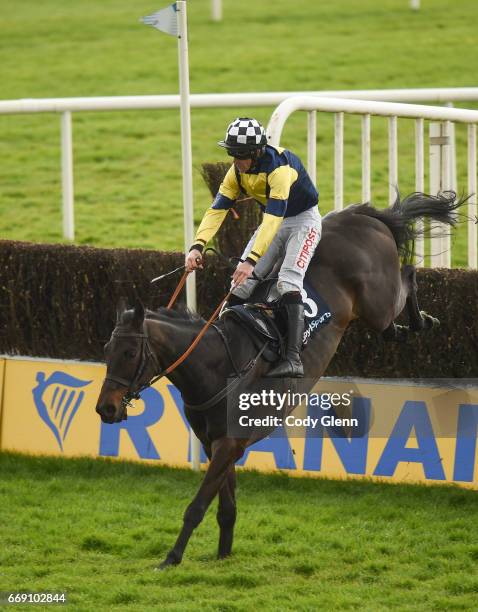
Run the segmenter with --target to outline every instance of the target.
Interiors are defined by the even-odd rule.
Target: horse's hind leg
[[[416,332],[430,329],[439,325],[439,320],[433,317],[427,313],[419,309],[417,295],[416,268],[410,264],[402,267],[402,282],[407,283],[408,291],[408,295],[406,301],[407,312],[409,320],[409,329]]]
[[[236,511],[235,490],[236,482],[235,465],[233,464],[229,470],[226,478],[219,492],[219,502],[217,514],[217,520],[220,530],[218,553],[218,558],[221,559],[230,555],[232,547],[234,527],[236,520]]]
[[[408,337],[408,333],[409,329],[408,326],[399,325],[393,322],[382,332],[382,336],[385,341],[389,341],[404,342]]]
[[[406,264],[401,268],[402,295],[406,295],[405,304],[409,321],[409,326],[397,325],[393,320],[390,324],[382,333],[383,337],[386,341],[406,341],[409,331],[417,332],[430,329],[440,324],[438,320],[425,312],[420,310],[418,304],[417,293],[416,270],[414,266]],[[398,316],[402,310],[403,302],[397,304],[395,316]]]

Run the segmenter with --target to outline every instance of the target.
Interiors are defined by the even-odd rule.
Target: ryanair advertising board
[[[238,465],[261,470],[284,470],[297,475],[337,477],[368,477],[395,482],[454,483],[478,489],[478,381],[440,380],[416,383],[412,381],[362,381],[330,378],[321,380],[290,417],[273,422],[277,427],[275,433],[249,448]],[[88,455],[152,461],[167,465],[188,466],[190,461],[190,432],[179,391],[166,378],[145,390],[133,409],[129,408],[127,420],[117,424],[103,424],[94,409],[105,373],[103,364],[8,358],[0,361],[1,421],[1,449],[23,452],[67,456]],[[240,397],[240,421],[250,425],[249,407],[258,401],[272,400],[268,397],[255,398]],[[283,406],[288,397],[273,400]],[[207,462],[203,452],[201,462]]]

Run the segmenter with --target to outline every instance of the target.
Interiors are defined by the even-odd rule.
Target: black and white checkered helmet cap
[[[238,118],[229,124],[226,133],[225,139],[217,144],[227,148],[247,149],[248,148],[252,149],[262,147],[267,143],[267,139],[265,130],[261,123],[252,118]]]

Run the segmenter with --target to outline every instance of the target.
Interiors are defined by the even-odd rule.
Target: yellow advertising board
[[[1,439],[1,434],[2,418],[3,396],[4,373],[5,369],[5,359],[1,358],[0,359],[0,441]]]
[[[297,475],[344,477],[368,477],[397,482],[456,483],[478,489],[477,433],[478,429],[478,385],[472,383],[460,385],[438,380],[427,385],[395,381],[349,381],[342,379],[323,379],[313,390],[323,403],[316,406],[309,397],[275,433],[247,450],[239,465],[267,471],[281,469]],[[154,461],[171,465],[187,466],[190,460],[190,431],[179,392],[166,378],[144,391],[124,422],[112,425],[102,423],[94,409],[106,369],[100,364],[39,360],[7,359],[0,366],[4,370],[1,440],[1,449],[66,456],[90,455]],[[323,399],[335,394],[350,401],[341,404],[340,411],[332,405],[325,405]]]
[[[189,429],[182,415],[182,402],[176,389],[165,379],[143,393],[143,400],[136,401],[134,409],[128,409],[128,420],[116,425],[104,425],[94,410],[106,369],[102,364],[21,359],[6,359],[4,406],[1,449],[67,456],[89,455],[94,456],[111,456],[129,459],[153,459],[175,465],[188,465],[188,451]]]

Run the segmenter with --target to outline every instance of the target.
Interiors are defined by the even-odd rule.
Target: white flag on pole
[[[178,28],[177,7],[175,2],[169,6],[149,16],[142,17],[141,20],[145,25],[150,25],[159,30],[173,36],[178,36]]]

